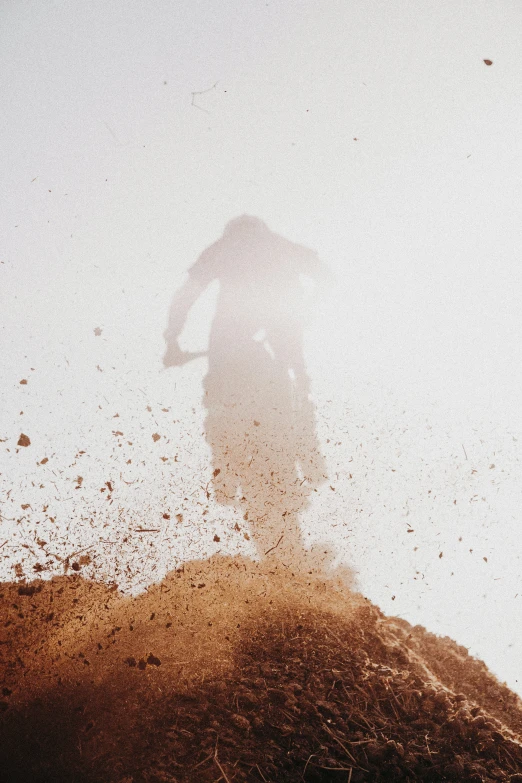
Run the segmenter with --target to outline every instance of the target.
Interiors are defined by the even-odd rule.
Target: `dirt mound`
[[[207,563],[192,563],[135,599],[122,596],[117,588],[86,581],[78,575],[24,584],[7,584],[0,589],[0,608],[5,619],[0,640],[0,664],[4,681],[0,720],[0,780],[10,783],[33,781],[104,783],[173,783],[177,781],[374,781],[403,780],[522,781],[522,703],[459,645],[395,618],[388,618],[361,596],[336,582],[261,567],[239,558],[217,558]]]

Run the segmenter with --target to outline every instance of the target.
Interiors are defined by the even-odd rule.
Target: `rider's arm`
[[[175,294],[170,307],[167,330],[163,333],[165,338],[168,342],[176,341],[183,329],[186,319],[191,308],[205,288],[219,275],[220,261],[220,243],[216,242],[205,250],[188,270],[188,276],[185,282]]]
[[[205,287],[199,279],[193,275],[189,275],[185,282],[175,294],[170,307],[167,327],[164,333],[165,341],[172,342],[176,341],[183,329],[188,314],[191,308],[201,294]]]

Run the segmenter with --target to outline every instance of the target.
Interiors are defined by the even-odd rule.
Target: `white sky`
[[[201,392],[205,361],[163,372],[163,331],[172,294],[199,253],[220,235],[227,220],[244,212],[262,217],[274,231],[316,249],[335,274],[335,284],[308,331],[307,356],[333,491],[325,484],[301,521],[311,540],[334,541],[341,560],[357,569],[360,589],[386,611],[450,636],[484,659],[498,676],[522,693],[521,483],[521,318],[522,62],[520,51],[522,12],[519,2],[369,0],[170,2],[19,2],[5,2],[0,11],[2,242],[0,248],[1,365],[0,446],[0,576],[12,580],[17,562],[30,572],[37,560],[61,571],[59,560],[43,557],[38,538],[61,558],[88,545],[95,561],[87,575],[116,580],[126,589],[140,590],[185,559],[217,551],[212,536],[220,530],[223,551],[249,551],[233,532],[234,512],[211,504],[203,529],[196,524],[211,464],[203,433]],[[199,303],[186,334],[186,346],[204,348],[215,292]],[[159,523],[161,536],[122,541],[139,524]],[[177,529],[161,521],[160,507],[185,514]],[[108,479],[115,485],[112,504],[98,491]],[[30,448],[15,450],[20,431],[31,436]]]

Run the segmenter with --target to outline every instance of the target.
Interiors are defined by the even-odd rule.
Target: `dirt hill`
[[[3,620],[0,638],[0,665],[3,681],[0,720],[0,780],[8,783],[50,781],[57,783],[143,783],[271,781],[478,781],[522,781],[522,705],[521,700],[455,642],[396,618],[388,618],[361,595],[332,580],[257,565],[238,557],[189,564],[137,598],[123,597],[116,587],[87,581],[79,573],[46,581],[3,584],[0,588],[0,608]]]

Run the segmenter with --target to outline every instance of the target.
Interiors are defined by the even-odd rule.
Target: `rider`
[[[265,554],[279,538],[285,538],[278,550],[288,556],[291,549],[302,551],[298,513],[306,506],[308,496],[327,477],[315,430],[315,411],[309,395],[309,382],[303,357],[303,330],[306,313],[307,298],[303,278],[308,278],[320,284],[328,278],[327,271],[315,252],[275,234],[259,218],[243,215],[228,223],[221,238],[204,251],[189,271],[187,280],[174,297],[165,334],[167,349],[163,360],[166,367],[181,364],[198,354],[187,354],[180,349],[178,340],[190,309],[206,287],[215,279],[219,280],[220,289],[209,341],[207,374],[205,378],[206,438],[212,450],[215,498],[220,504],[235,505],[244,512],[260,554]]]

